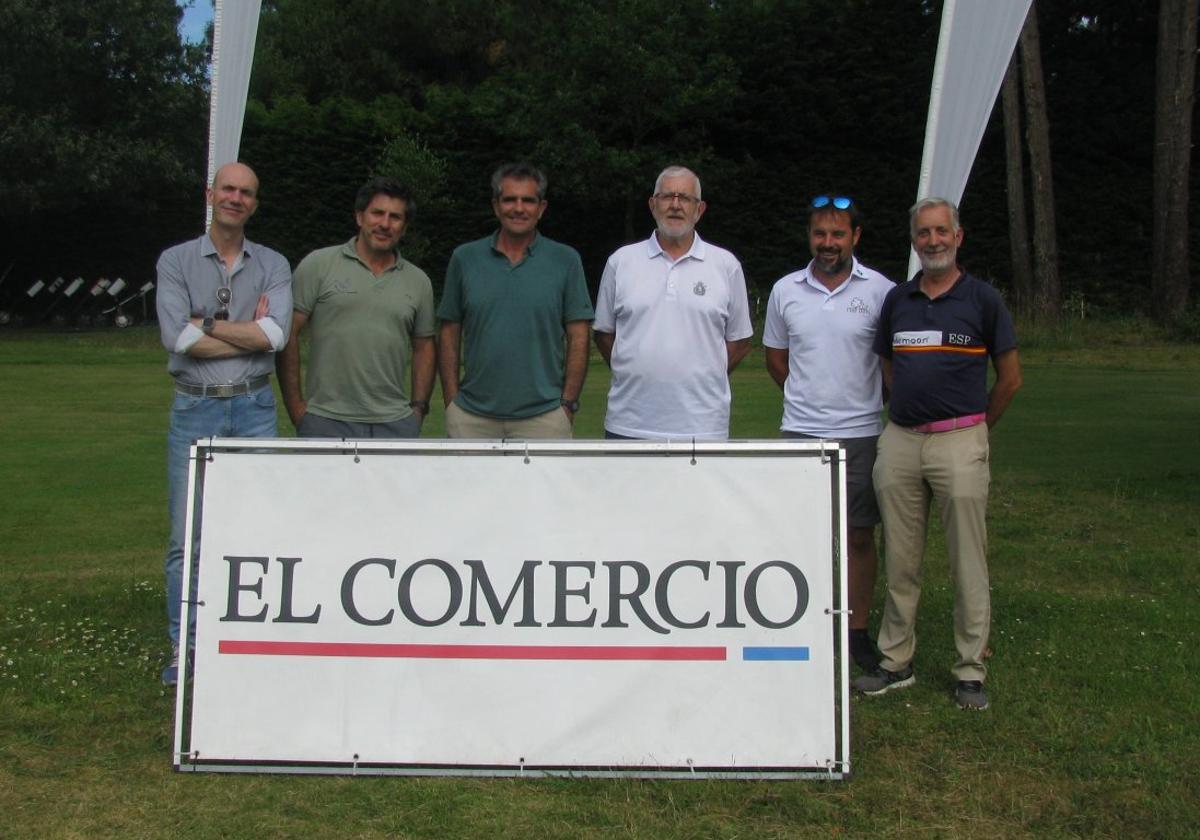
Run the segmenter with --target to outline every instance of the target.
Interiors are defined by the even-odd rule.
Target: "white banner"
[[[235,441],[199,447],[203,512],[194,681],[180,692],[175,764],[181,769],[306,769],[324,772],[540,772],[673,774],[840,775],[847,770],[844,666],[835,671],[835,641],[844,644],[834,599],[842,516],[840,449],[807,443],[679,444],[372,442],[355,444],[271,441],[269,451],[237,451]],[[182,733],[185,697],[191,704],[190,731]]]

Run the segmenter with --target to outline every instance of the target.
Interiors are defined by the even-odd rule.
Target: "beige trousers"
[[[446,408],[445,419],[446,435],[451,438],[514,439],[532,440],[537,439],[569,439],[573,437],[573,426],[564,409],[560,407],[533,417],[518,419],[502,419],[486,417],[469,412],[452,403]]]
[[[941,433],[920,433],[889,423],[880,437],[873,481],[882,517],[884,537],[887,598],[878,641],[885,669],[899,672],[913,660],[916,644],[915,627],[922,582],[922,568],[930,499],[936,501],[946,538],[950,572],[955,591],[954,628],[958,659],[951,671],[957,680],[985,680],[987,670],[983,660],[990,628],[990,594],[987,561],[986,509],[990,480],[988,432],[986,424]]]

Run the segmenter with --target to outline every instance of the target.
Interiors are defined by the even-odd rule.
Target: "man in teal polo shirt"
[[[493,209],[501,228],[490,236],[457,247],[451,258],[437,315],[441,319],[438,353],[445,402],[447,435],[453,438],[570,438],[587,367],[589,327],[593,312],[579,255],[574,249],[540,235],[536,227],[546,208],[546,175],[527,163],[502,165],[492,176]]]
[[[301,437],[334,438],[417,438],[427,411],[436,371],[435,325],[432,287],[427,274],[400,256],[398,245],[416,210],[407,186],[391,178],[374,178],[359,189],[354,203],[358,234],[348,242],[314,251],[302,260],[294,275],[291,339],[276,361],[281,391],[289,416]],[[307,325],[312,330],[307,378],[307,401],[301,388],[299,334]]]

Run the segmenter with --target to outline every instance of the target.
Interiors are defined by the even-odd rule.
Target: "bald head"
[[[213,226],[218,227],[230,232],[240,231],[257,209],[259,181],[253,170],[244,164],[233,162],[222,166],[216,171],[212,184],[207,191],[208,203],[213,207]]]
[[[215,173],[210,187],[215,188],[220,181],[233,179],[240,180],[248,180],[253,182],[257,192],[258,179],[256,174],[248,165],[238,162],[229,162],[219,167]]]

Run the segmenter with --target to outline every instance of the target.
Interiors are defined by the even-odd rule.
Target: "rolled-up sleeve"
[[[263,331],[275,352],[281,351],[287,343],[292,319],[293,303],[291,270],[285,258],[273,251],[269,251],[270,256],[263,267],[265,278],[265,291],[268,301],[268,314],[256,322]]]
[[[162,343],[168,351],[182,353],[196,341],[198,337],[188,340],[189,336],[182,335],[190,328],[199,333],[189,322],[192,309],[190,297],[184,280],[180,248],[176,247],[163,252],[157,263],[157,279],[156,308]],[[180,349],[181,338],[185,343],[184,349]]]

